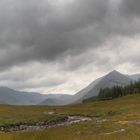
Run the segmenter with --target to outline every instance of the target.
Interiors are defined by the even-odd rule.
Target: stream
[[[60,126],[70,125],[76,123],[84,122],[88,121],[97,120],[97,118],[94,118],[82,116],[68,116],[68,117],[55,121],[50,122],[44,121],[37,122],[30,124],[20,124],[14,125],[4,126],[0,126],[0,131],[1,133],[16,132],[22,132],[37,131],[44,130],[48,128],[52,128]]]

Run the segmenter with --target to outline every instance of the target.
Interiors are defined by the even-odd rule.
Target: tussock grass
[[[125,121],[140,120],[140,94],[131,95],[113,100],[105,101],[98,101],[75,105],[60,107],[35,106],[10,106],[0,105],[0,123],[5,125],[22,122],[29,122],[43,120],[47,120],[49,121],[53,119],[57,119],[64,116],[71,115],[79,115],[98,116],[102,119],[104,119],[107,121],[99,122],[93,121],[70,125],[71,126],[65,126],[54,128],[48,129],[44,131],[36,132],[14,133],[0,134],[0,140],[140,140],[140,125],[136,124],[121,124],[117,122],[121,121]],[[54,111],[56,115],[49,115],[46,113],[50,111]],[[124,130],[126,131],[119,131]]]

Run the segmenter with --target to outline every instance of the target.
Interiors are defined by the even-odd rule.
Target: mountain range
[[[101,77],[94,81],[86,87],[74,95],[60,94],[43,94],[32,92],[23,92],[15,90],[5,87],[0,87],[0,104],[22,105],[52,105],[50,106],[57,105],[64,105],[76,103],[80,103],[84,100],[92,98],[97,96],[101,88],[102,89],[108,87],[112,87],[117,85],[120,86],[124,86],[129,84],[132,82],[140,79],[140,74],[130,75],[121,74],[120,72],[116,71],[112,71],[106,75],[102,77]]]
[[[46,100],[56,100],[54,101],[58,100],[59,101],[62,97],[64,101],[65,100],[68,99],[69,95],[57,94],[46,94],[48,95],[32,92],[23,92],[15,90],[5,87],[0,87],[0,104],[4,104],[17,105],[34,105],[41,104]],[[54,102],[51,103],[47,103],[47,105],[53,105],[56,103]],[[57,104],[59,103],[58,101]]]
[[[48,95],[47,96],[47,97],[44,101],[39,104],[42,105],[47,105],[54,106],[57,105],[55,106],[61,105],[65,105],[71,100],[73,96],[72,95],[62,94],[53,94],[55,95],[50,94]]]

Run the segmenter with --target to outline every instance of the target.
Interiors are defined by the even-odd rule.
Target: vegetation
[[[139,128],[135,126],[131,126],[127,127],[126,125],[122,126],[118,124],[105,123],[98,125],[92,122],[93,123],[85,123],[77,125],[73,125],[68,127],[63,127],[55,128],[44,131],[37,132],[19,133],[2,134],[0,136],[0,140],[48,140],[46,139],[51,140],[139,140],[140,138],[140,130]],[[118,130],[120,130],[123,128],[124,130],[124,127],[126,131],[122,132],[114,133],[112,133]]]
[[[138,81],[137,81],[133,83],[132,83],[129,85],[123,87],[121,86],[115,86],[111,88],[109,88],[101,89],[98,97],[99,97],[100,100],[105,100],[112,99],[124,96],[131,94],[133,94],[140,93],[140,80]]]
[[[53,140],[123,140],[140,140],[140,124],[139,126],[140,118],[140,94],[133,94],[135,95],[130,95],[120,98],[112,100],[102,101],[89,102],[82,104],[60,107],[35,106],[12,106],[0,105],[0,124],[6,124],[6,125],[14,123],[23,122],[29,122],[41,120],[43,119],[46,120],[58,119],[60,117],[70,115],[87,115],[93,117],[95,116],[99,118],[99,123],[95,120],[88,122],[84,122],[67,126],[63,126],[52,128],[42,131],[35,132],[15,133],[5,133],[0,134],[0,140],[28,140],[26,139],[35,140],[48,140],[46,139]],[[54,115],[50,115],[47,113],[53,111],[56,113]],[[128,123],[132,121],[135,121],[135,123]]]

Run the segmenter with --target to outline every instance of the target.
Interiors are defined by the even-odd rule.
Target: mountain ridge
[[[92,82],[86,87],[84,88],[74,95],[60,94],[42,94],[34,92],[29,92],[19,91],[5,87],[0,87],[0,104],[22,105],[38,105],[36,104],[43,105],[64,105],[76,103],[80,103],[85,100],[89,98],[93,98],[93,97],[97,96],[101,88],[102,89],[108,87],[116,86],[116,85],[120,86],[124,86],[130,84],[130,82],[132,82],[139,79],[140,78],[140,74],[128,75],[123,74],[115,70],[113,70],[113,71],[97,79]]]
[[[93,97],[97,96],[101,88],[111,87],[117,85],[124,86],[122,85],[127,85],[132,81],[134,80],[121,73],[115,70],[114,70],[104,76],[100,78],[97,79],[90,84],[85,88],[83,89],[73,96],[73,100],[70,102],[77,103],[82,102],[84,100],[89,98],[93,98]]]
[[[57,99],[61,98],[62,94],[54,94],[56,95],[50,94],[43,94],[35,92],[31,92],[19,91],[6,87],[2,87],[4,86],[0,87],[0,104],[4,104],[17,105],[35,105],[39,104],[45,100],[49,98],[53,98],[55,99],[59,98]],[[64,95],[63,96],[64,98]]]

